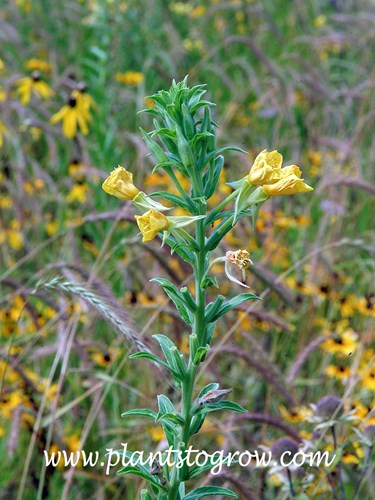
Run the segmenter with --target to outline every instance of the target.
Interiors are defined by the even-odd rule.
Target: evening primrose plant
[[[123,417],[144,416],[161,424],[169,447],[175,450],[175,463],[168,465],[163,454],[149,466],[125,466],[119,473],[137,475],[148,481],[151,490],[142,490],[141,499],[191,500],[214,495],[237,496],[228,489],[214,486],[202,486],[188,492],[188,481],[209,470],[210,466],[179,466],[177,456],[185,458],[192,436],[199,432],[208,413],[220,410],[245,412],[240,405],[225,399],[230,390],[220,388],[219,383],[211,383],[202,388],[196,388],[197,371],[209,352],[216,323],[227,313],[245,301],[259,299],[255,294],[241,293],[229,299],[219,294],[213,302],[207,303],[207,288],[217,286],[216,278],[212,274],[213,264],[224,262],[228,278],[242,286],[245,271],[252,263],[247,250],[233,250],[220,257],[212,258],[212,254],[228,232],[232,230],[241,217],[256,217],[260,205],[272,196],[307,192],[313,189],[302,181],[300,169],[294,165],[282,168],[282,156],[276,151],[261,151],[249,173],[244,179],[233,183],[233,192],[212,210],[208,210],[208,200],[215,194],[224,163],[223,152],[230,150],[247,153],[238,147],[217,147],[215,136],[217,125],[212,119],[210,110],[214,104],[204,99],[205,90],[203,84],[188,88],[186,77],[181,83],[174,82],[168,91],[160,91],[149,98],[155,106],[143,111],[154,116],[154,131],[141,133],[155,163],[154,171],[164,169],[178,193],[156,192],[147,195],[134,185],[132,173],[119,165],[103,183],[103,189],[109,194],[124,200],[131,200],[139,213],[135,218],[145,243],[160,235],[162,242],[192,267],[196,290],[192,294],[187,287],[179,288],[166,278],[156,277],[152,280],[159,284],[173,303],[189,331],[189,357],[182,354],[170,338],[162,334],[154,335],[161,348],[164,360],[148,352],[137,352],[130,357],[148,359],[160,365],[168,371],[174,384],[181,395],[181,404],[175,406],[167,396],[162,394],[157,397],[158,410],[146,409],[134,409],[124,413]],[[189,189],[185,190],[179,181],[176,170],[189,181]],[[190,215],[176,216],[167,214],[175,208],[182,209]],[[242,282],[235,277],[235,269],[241,270]],[[126,450],[128,459],[132,453]]]

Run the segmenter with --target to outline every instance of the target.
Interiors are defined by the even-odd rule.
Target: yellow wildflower
[[[280,180],[283,176],[281,167],[282,165],[283,157],[278,151],[274,150],[269,152],[265,149],[258,154],[248,175],[249,182],[254,185],[271,184]]]
[[[115,74],[115,77],[116,81],[125,85],[132,86],[136,86],[140,84],[144,79],[144,77],[143,73],[134,71],[126,71],[128,72],[121,73],[119,72]]]
[[[322,343],[321,347],[323,350],[332,354],[340,354],[346,356],[350,355],[357,349],[358,343],[358,337],[356,333],[351,330],[348,330],[340,334],[338,334]]]
[[[91,95],[87,93],[87,87],[85,83],[81,82],[76,89],[72,92],[72,96],[76,99],[77,103],[77,107],[81,109],[82,112],[85,116],[86,121],[91,121],[90,112],[91,108],[96,108],[96,104],[94,100]]]
[[[79,182],[74,185],[73,186],[67,197],[68,204],[69,203],[78,202],[82,204],[86,201],[87,193],[89,189],[89,187],[81,182]]]
[[[16,91],[20,98],[21,103],[25,105],[29,103],[31,98],[32,94],[34,94],[44,99],[48,99],[54,95],[53,91],[45,82],[40,79],[40,74],[38,71],[34,71],[30,77],[24,77],[16,81],[17,89]]]
[[[169,225],[169,221],[167,217],[163,214],[156,210],[152,209],[141,216],[135,216],[137,224],[143,236],[142,242],[146,242],[150,241],[155,238],[159,231],[167,230]]]
[[[284,406],[280,406],[279,409],[280,413],[283,418],[289,422],[294,423],[298,423],[305,420],[308,416],[312,414],[311,410],[304,406],[295,407],[288,409]]]
[[[139,192],[138,188],[133,184],[133,174],[121,166],[119,166],[112,171],[108,177],[104,182],[102,186],[103,190],[108,194],[115,196],[123,200],[133,200],[134,198]]]
[[[69,99],[67,104],[62,107],[58,112],[51,117],[50,122],[51,124],[55,124],[62,121],[62,129],[64,136],[71,139],[75,137],[78,129],[83,135],[87,135],[89,131],[87,123],[88,121],[87,116],[83,109],[77,105],[77,99],[72,95]]]
[[[364,371],[361,377],[360,383],[362,387],[371,391],[375,391],[375,365],[373,362],[372,365],[369,369]]]
[[[342,365],[334,366],[336,365],[330,365],[326,367],[325,372],[328,377],[337,378],[335,379],[343,380],[347,379],[350,375],[350,368]]]
[[[47,61],[40,59],[36,58],[32,58],[27,61],[25,65],[28,70],[33,71],[40,71],[49,72],[51,69],[51,64]]]
[[[269,185],[264,185],[263,188],[267,195],[271,196],[284,195],[288,195],[302,193],[307,192],[313,190],[313,188],[305,183],[295,173],[291,173],[291,174],[273,184]]]

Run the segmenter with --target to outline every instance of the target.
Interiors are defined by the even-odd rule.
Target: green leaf
[[[140,495],[140,500],[153,500],[152,496],[151,495],[148,490],[144,489],[142,489]]]
[[[198,433],[202,426],[204,422],[206,415],[207,414],[198,414],[194,416],[193,417],[191,422],[190,431],[190,435],[193,435]]]
[[[198,465],[192,467],[189,472],[188,475],[187,479],[189,480],[193,478],[198,476],[204,472],[210,470],[215,467],[215,464],[214,464],[209,461],[208,463],[202,466],[198,466]],[[224,457],[222,461],[220,463],[224,465],[227,465],[229,460],[229,457],[228,457]],[[231,458],[230,465],[239,463],[238,462],[238,460],[236,460],[232,459],[234,457],[230,457]]]
[[[156,420],[157,416],[156,412],[146,408],[142,408],[144,409],[135,409],[129,410],[121,414],[121,417],[136,416],[144,416],[149,417],[155,420]]]
[[[163,191],[158,191],[160,192],[155,192],[149,195],[151,197],[157,196],[158,197],[162,197],[167,200],[176,205],[187,210],[189,210],[189,206],[182,198],[177,195]]]
[[[175,413],[175,409],[173,404],[166,395],[158,395],[157,397],[159,410],[162,414],[173,413]]]
[[[214,309],[213,312],[210,312],[209,319],[207,317],[207,322],[212,322],[216,321],[225,314],[244,302],[248,300],[262,300],[258,296],[248,293],[243,293],[223,303],[221,307],[218,310]]]
[[[169,338],[164,335],[160,334],[156,334],[152,336],[158,341],[158,342],[161,348],[166,359],[168,364],[177,375],[177,372],[174,361],[174,357],[171,351],[172,348],[176,348],[175,344]]]
[[[237,151],[246,154],[248,153],[244,150],[238,147],[230,146],[226,146],[228,147],[224,147],[218,148],[212,151],[208,154],[204,160],[204,164],[203,166],[207,165],[211,160],[212,159],[217,155],[227,151]]]
[[[199,347],[196,352],[193,361],[194,365],[198,365],[205,360],[206,357],[208,352],[209,352],[209,347],[208,345],[204,347],[203,346]]]
[[[193,151],[189,143],[186,139],[181,131],[177,128],[177,143],[178,151],[183,165],[189,172],[194,166],[195,161]]]
[[[138,476],[146,480],[151,484],[162,490],[167,491],[167,489],[157,481],[156,477],[139,469],[139,468],[131,466],[126,466],[119,470],[117,474],[133,474]]]
[[[221,495],[234,498],[239,498],[236,494],[228,489],[223,487],[213,486],[203,486],[197,488],[193,490],[183,497],[183,500],[194,500],[199,499],[203,497],[217,495]]]
[[[214,411],[224,410],[228,410],[242,413],[246,413],[247,410],[240,405],[231,401],[223,400],[215,403],[209,404],[203,407],[196,410],[196,414],[205,414],[210,413]]]
[[[219,388],[219,384],[217,383],[211,383],[202,388],[198,395],[197,399],[201,398],[203,395],[211,391],[220,389]]]
[[[183,296],[176,286],[168,280],[164,278],[154,278],[149,281],[159,283],[162,287],[168,296],[172,301],[175,305],[182,318],[187,324],[191,324],[192,320],[190,313],[191,312],[189,307]]]
[[[163,413],[159,412],[156,417],[156,421],[158,422],[162,420],[167,420],[174,424],[176,424],[182,426],[185,424],[185,421],[181,415],[177,413],[167,413],[161,414]]]
[[[133,359],[142,358],[151,360],[159,364],[160,364],[169,370],[176,375],[177,374],[173,369],[171,366],[164,362],[154,355],[150,353],[146,352],[140,352],[132,354],[131,354],[128,359]]]
[[[148,134],[141,128],[140,129],[147,146],[155,160],[159,163],[163,163],[168,162],[168,158],[165,151],[154,141],[150,138]]]
[[[213,277],[206,276],[203,281],[201,286],[202,286],[203,289],[207,289],[208,287],[213,286],[217,288],[219,288],[218,284],[217,279],[216,277],[211,278]]]
[[[158,403],[159,413],[164,415],[165,414],[175,414],[177,413],[172,402],[164,395],[158,395],[157,397]],[[174,446],[175,436],[175,432],[177,432],[173,423],[172,425],[169,421],[161,420],[161,424],[167,439],[169,446]]]
[[[206,318],[205,318],[207,323],[214,321],[214,316],[218,313],[224,302],[225,298],[223,295],[218,295],[215,301],[210,303],[206,306],[205,313]]]
[[[214,193],[224,164],[224,157],[220,155],[215,160],[214,168],[213,169],[213,173],[210,172],[210,169],[205,173],[203,177],[204,193],[208,200]],[[212,178],[209,178],[211,174]]]

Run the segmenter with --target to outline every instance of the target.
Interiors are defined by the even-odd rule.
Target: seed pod
[[[229,393],[233,390],[231,387],[230,389],[216,390],[209,391],[196,401],[199,407],[203,407],[209,404],[215,403],[221,400]]]

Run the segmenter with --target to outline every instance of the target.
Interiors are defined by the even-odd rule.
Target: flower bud
[[[330,418],[334,415],[337,417],[342,414],[342,407],[338,412],[337,409],[341,406],[341,401],[338,397],[331,395],[327,395],[318,401],[316,408],[316,412],[319,416],[323,417]]]
[[[103,190],[108,194],[115,196],[123,200],[133,200],[135,196],[140,192],[133,183],[133,174],[122,167],[118,166],[117,168],[112,171],[108,177],[104,182],[102,186]]]
[[[289,438],[285,437],[279,439],[272,444],[271,450],[272,456],[274,460],[279,461],[281,457],[282,457],[284,453],[289,452],[293,456],[298,453],[298,446],[297,442]],[[289,455],[288,458],[289,460]]]
[[[150,241],[155,238],[159,231],[167,230],[169,225],[169,221],[167,217],[161,213],[156,210],[152,209],[141,216],[135,215],[137,224],[143,236],[142,242],[146,242]]]

